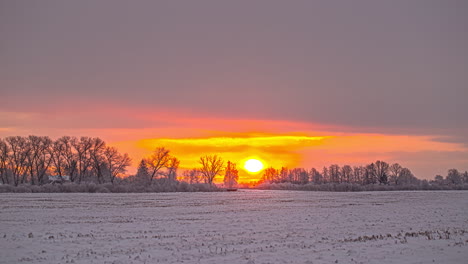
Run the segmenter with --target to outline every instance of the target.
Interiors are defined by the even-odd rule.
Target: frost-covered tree
[[[225,169],[224,184],[224,186],[228,188],[232,188],[236,186],[237,185],[239,176],[238,175],[238,171],[236,167],[236,164],[229,161],[228,161]]]
[[[139,164],[136,175],[135,176],[137,182],[141,183],[145,183],[149,182],[150,178],[149,170],[147,165],[145,159],[142,159]]]
[[[220,157],[216,155],[208,155],[200,157],[199,163],[201,164],[201,168],[199,169],[201,172],[205,181],[205,183],[212,185],[213,183],[214,178],[222,172],[224,163],[221,157]]]

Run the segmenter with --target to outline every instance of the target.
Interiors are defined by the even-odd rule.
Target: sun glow
[[[256,159],[248,159],[244,164],[244,168],[249,172],[254,173],[258,172],[263,169],[263,163],[260,161]]]

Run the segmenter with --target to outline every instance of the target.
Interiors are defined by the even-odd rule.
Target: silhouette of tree
[[[200,162],[201,166],[200,170],[204,178],[205,182],[211,185],[212,185],[214,178],[222,172],[224,163],[222,159],[216,155],[208,155],[200,157],[199,164]]]

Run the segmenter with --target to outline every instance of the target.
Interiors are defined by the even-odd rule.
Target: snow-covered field
[[[339,193],[283,191],[241,190],[237,192],[212,193],[82,194],[0,194],[0,263],[433,263],[468,263],[468,191],[432,192],[391,192]]]

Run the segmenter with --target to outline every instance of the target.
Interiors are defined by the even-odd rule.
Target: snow
[[[193,193],[105,194],[73,193],[49,194],[0,194],[0,263],[250,263],[460,263],[468,263],[468,191],[377,192],[343,193],[260,190],[241,190],[237,192]]]

